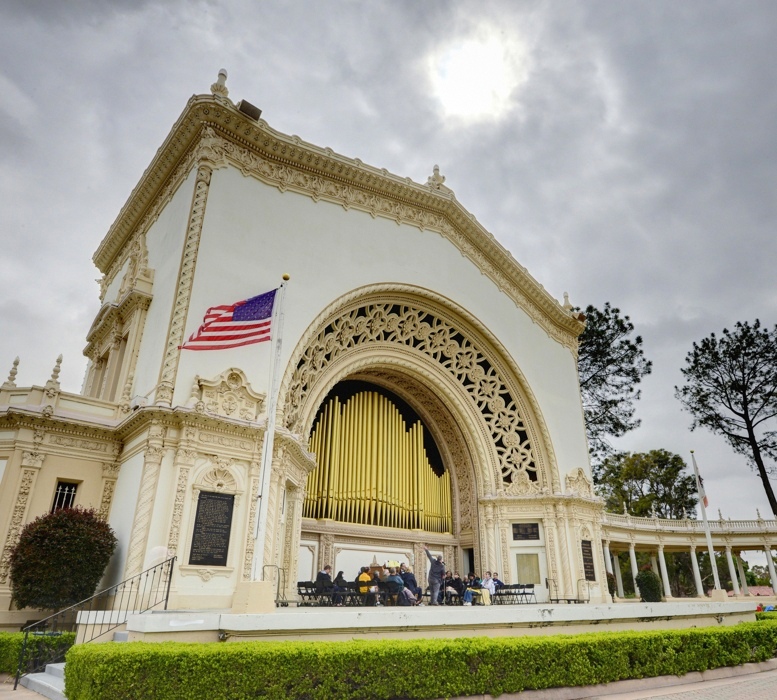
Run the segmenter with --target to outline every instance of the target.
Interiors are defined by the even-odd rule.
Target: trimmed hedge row
[[[72,648],[67,655],[66,692],[70,700],[154,698],[158,700],[264,698],[282,698],[286,700],[371,700],[426,699],[465,695],[499,694],[530,689],[585,685],[662,675],[682,675],[690,672],[765,660],[777,656],[777,622],[766,621],[719,628],[640,632],[610,632],[538,637],[515,637],[329,642],[247,642],[200,644],[170,643],[141,643],[80,645]]]
[[[27,647],[26,656],[28,661],[37,658],[50,658],[53,652],[64,652],[74,645],[75,639],[75,633],[63,633],[57,636],[30,636]],[[0,673],[14,674],[16,673],[25,633],[19,632],[0,632]]]
[[[772,620],[777,621],[777,611],[761,611],[755,613],[756,619],[760,621],[763,620]]]

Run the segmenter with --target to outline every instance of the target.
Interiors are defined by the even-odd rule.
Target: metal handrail
[[[82,643],[88,643],[126,623],[130,614],[141,614],[162,604],[167,610],[174,563],[177,557],[171,558],[119,583],[101,591],[88,598],[28,626],[22,630],[25,634],[17,668],[14,686],[15,690],[21,677],[45,668],[46,664],[62,661],[65,655],[62,651],[42,649],[40,654],[30,659],[26,658],[29,636],[59,636],[65,631],[74,631],[80,622],[85,628]],[[85,619],[80,616],[86,614]]]

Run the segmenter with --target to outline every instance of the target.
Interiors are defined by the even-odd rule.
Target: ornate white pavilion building
[[[16,387],[15,366],[0,392],[0,611],[9,609],[8,558],[23,525],[44,512],[69,504],[95,507],[109,520],[120,541],[105,581],[115,583],[175,555],[171,607],[231,607],[238,586],[257,578],[271,581],[293,600],[298,579],[309,579],[327,562],[353,580],[360,565],[391,560],[409,562],[425,580],[425,543],[460,572],[496,570],[504,581],[534,583],[541,601],[550,578],[563,596],[578,596],[583,581],[592,601],[608,602],[609,542],[640,548],[639,528],[603,519],[603,503],[593,493],[577,373],[577,340],[584,322],[568,303],[558,303],[457,200],[436,167],[424,185],[274,131],[251,104],[230,101],[223,72],[209,94],[192,97],[93,256],[102,277],[100,310],[86,336],[87,373],[81,395],[61,391],[58,364],[44,386]],[[212,307],[233,305],[279,286],[283,274],[291,275],[284,296],[272,457],[263,463],[276,341],[197,353],[181,348]],[[754,525],[753,542],[768,549],[777,539],[775,522]]]

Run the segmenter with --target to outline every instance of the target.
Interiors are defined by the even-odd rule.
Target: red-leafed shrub
[[[65,608],[93,595],[118,541],[108,523],[101,519],[95,510],[77,507],[58,510],[38,518],[26,525],[10,557],[10,579],[13,602],[20,608],[29,607],[45,610],[55,610]]]

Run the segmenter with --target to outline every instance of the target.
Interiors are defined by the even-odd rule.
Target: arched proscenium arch
[[[293,353],[282,386],[285,425],[294,433],[308,435],[317,406],[316,397],[322,397],[325,386],[335,384],[334,375],[346,376],[349,358],[356,349],[382,346],[375,363],[393,356],[398,362],[410,356],[431,360],[440,383],[455,384],[477,410],[481,429],[488,442],[486,453],[492,455],[495,465],[491,474],[482,472],[488,465],[481,463],[477,480],[479,495],[491,495],[528,475],[539,486],[558,492],[560,486],[551,445],[538,407],[520,371],[494,337],[473,317],[447,300],[423,289],[396,285],[376,285],[355,290],[334,303],[313,322]]]

